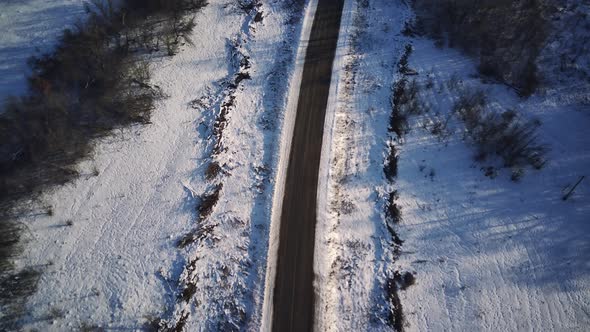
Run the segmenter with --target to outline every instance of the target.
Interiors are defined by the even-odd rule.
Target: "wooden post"
[[[564,201],[568,199],[573,193],[577,186],[582,182],[585,177],[586,176],[581,176],[575,185],[569,190],[567,194],[565,194],[562,198]]]

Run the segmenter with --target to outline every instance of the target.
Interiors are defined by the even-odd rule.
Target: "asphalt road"
[[[277,272],[274,291],[272,324],[273,330],[279,332],[298,331],[309,331],[313,330],[315,296],[313,286],[314,273],[313,269],[315,236],[318,177],[326,109],[330,86],[332,69],[337,43],[344,0],[319,0],[310,35],[303,71],[291,150],[286,179],[285,194],[282,208]]]

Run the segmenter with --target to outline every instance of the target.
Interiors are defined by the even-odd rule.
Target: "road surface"
[[[326,109],[330,86],[332,69],[337,43],[344,0],[319,0],[312,27],[304,65],[292,143],[287,172],[281,219],[277,272],[274,291],[272,324],[273,330],[279,332],[298,331],[309,331],[313,330],[314,306],[313,272],[318,176]]]

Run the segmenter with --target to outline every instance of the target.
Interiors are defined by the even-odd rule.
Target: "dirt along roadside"
[[[291,150],[289,158],[281,216],[277,269],[274,292],[272,325],[273,331],[309,331],[313,330],[315,296],[313,286],[314,270],[313,272],[318,178],[325,116],[329,93],[333,63],[336,51],[344,0],[319,0],[311,29],[311,33],[304,64]]]

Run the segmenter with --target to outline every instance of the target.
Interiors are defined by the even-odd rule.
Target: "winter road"
[[[344,0],[319,0],[311,29],[311,33],[304,64],[291,150],[289,158],[281,216],[277,269],[274,292],[272,326],[274,331],[312,331],[314,321],[314,254],[318,177],[326,109],[328,100],[332,70],[337,44]]]

